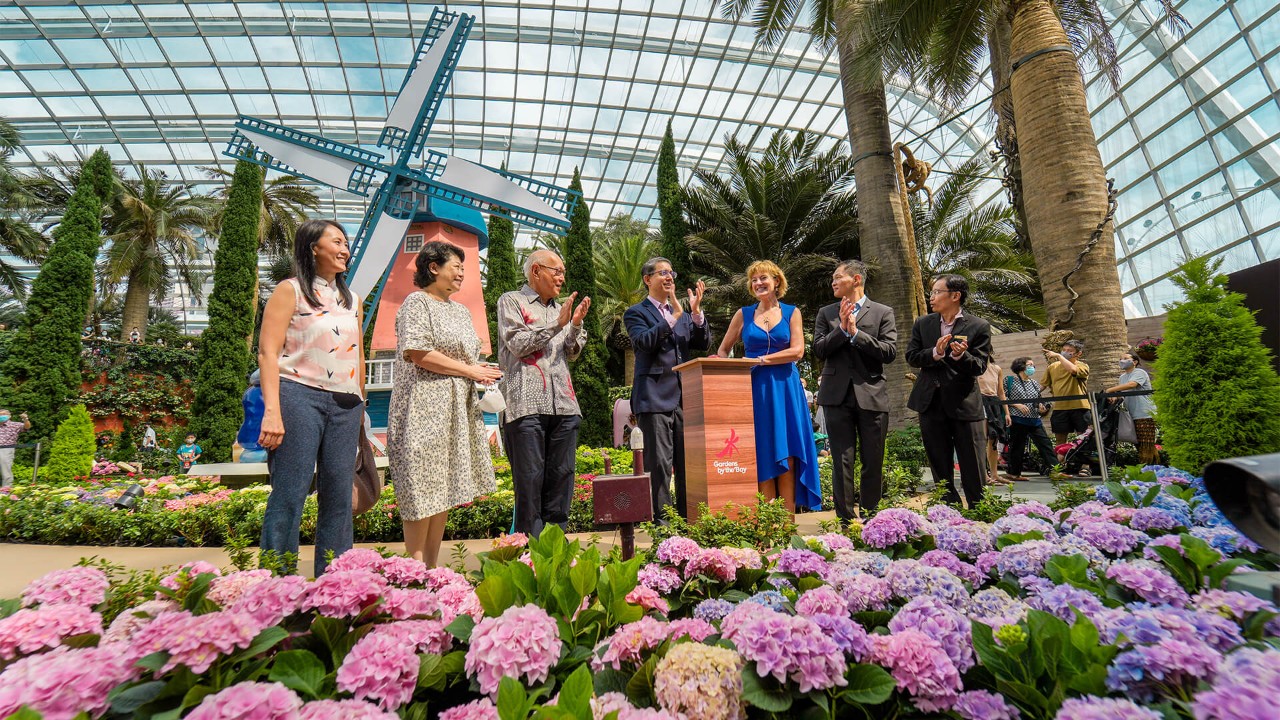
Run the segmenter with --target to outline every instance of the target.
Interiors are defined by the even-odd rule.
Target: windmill
[[[364,297],[383,279],[424,198],[499,215],[536,230],[564,235],[578,193],[547,183],[427,149],[423,158],[426,141],[475,20],[474,16],[434,9],[377,143],[395,158],[393,162],[384,154],[242,115],[224,154],[348,191],[372,199],[352,247],[347,279],[350,289]]]

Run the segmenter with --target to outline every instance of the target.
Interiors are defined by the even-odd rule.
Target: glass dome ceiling
[[[767,136],[776,128],[813,130],[838,143],[846,137],[836,60],[796,29],[773,51],[755,47],[751,27],[722,20],[715,0],[541,0],[488,0],[483,3],[438,3],[478,17],[427,147],[564,185],[578,165],[595,221],[621,212],[656,223],[656,159],[663,131],[671,119],[681,168],[718,168],[726,134]],[[19,168],[103,145],[117,162],[146,165],[200,186],[213,184],[200,166],[230,165],[221,152],[239,115],[251,115],[344,142],[372,146],[434,4],[427,2],[112,2],[24,0],[19,7],[0,7],[0,112],[21,130],[26,147]],[[1117,40],[1124,81],[1117,95],[1103,78],[1090,78],[1089,97],[1104,162],[1119,191],[1117,250],[1129,316],[1151,315],[1177,296],[1168,278],[1179,257],[1215,251],[1230,271],[1280,256],[1280,108],[1276,102],[1280,47],[1263,39],[1280,37],[1280,3],[1275,0],[1187,0],[1178,6],[1193,26],[1179,38],[1153,15],[1155,4],[1102,0]],[[991,149],[990,78],[983,79],[959,116],[900,83],[889,88],[893,133],[943,172]],[[364,212],[364,199],[323,187],[324,212],[355,226]]]

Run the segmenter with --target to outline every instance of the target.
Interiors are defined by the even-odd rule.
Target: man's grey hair
[[[867,266],[862,261],[855,259],[843,260],[838,264],[836,269],[850,276],[860,276],[865,284],[867,277]]]
[[[524,275],[528,281],[532,279],[533,265],[544,265],[546,261],[552,258],[560,259],[557,253],[549,249],[541,248],[533,251],[526,257],[523,267]]]
[[[642,276],[649,276],[655,273],[657,264],[664,262],[671,266],[671,261],[664,257],[659,256],[648,259],[642,267]]]

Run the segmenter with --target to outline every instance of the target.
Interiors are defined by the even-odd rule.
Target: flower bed
[[[892,508],[849,533],[800,538],[765,553],[749,548],[709,548],[683,537],[667,538],[647,557],[623,562],[565,538],[555,526],[533,541],[515,535],[497,541],[476,578],[361,549],[342,555],[316,582],[256,569],[227,573],[199,563],[140,587],[135,582],[112,584],[100,569],[84,567],[50,573],[0,608],[0,717],[28,705],[24,718],[118,717],[259,718],[580,718],[723,720],[751,717],[1128,718],[1271,718],[1280,684],[1280,624],[1276,608],[1262,599],[1221,589],[1228,574],[1275,568],[1277,557],[1259,552],[1215,510],[1197,479],[1163,467],[1099,489],[1097,499],[1057,513],[1036,502],[1018,504],[993,524],[970,521],[940,504],[924,514]]]

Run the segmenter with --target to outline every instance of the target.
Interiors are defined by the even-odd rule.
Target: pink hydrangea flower
[[[662,566],[655,563],[650,563],[639,570],[638,579],[639,584],[649,587],[662,594],[669,594],[684,583],[678,572],[672,568]]]
[[[848,604],[835,589],[826,585],[805,592],[796,602],[795,606],[797,614],[804,616],[810,616],[819,614],[848,615]]]
[[[762,676],[771,675],[781,683],[795,682],[801,694],[816,689],[823,690],[848,684],[845,677],[846,665],[844,655],[833,639],[827,636],[820,627],[808,618],[788,615],[767,609],[762,613],[753,615],[724,632],[724,637],[734,643],[742,657],[755,663],[757,672]]]
[[[20,659],[8,666],[0,676],[0,717],[6,717],[25,705],[42,714],[45,720],[69,720],[84,710],[92,717],[100,717],[109,707],[108,695],[114,687],[137,677],[138,672],[122,646],[116,644],[84,649],[57,648],[49,652]]]
[[[263,628],[250,614],[233,611],[220,611],[197,616],[184,612],[174,612],[161,614],[135,635],[131,649],[136,659],[158,651],[169,652],[170,658],[160,672],[165,673],[181,665],[198,674],[205,673],[218,658],[248,647]]]
[[[498,720],[499,716],[495,705],[487,697],[469,703],[444,710],[438,715],[438,720]]]
[[[437,567],[428,569],[424,581],[425,585],[429,589],[438,591],[446,587],[456,585],[469,586],[470,584],[464,576],[448,567]]]
[[[371,633],[391,636],[400,642],[411,646],[418,653],[442,655],[448,652],[452,646],[453,636],[446,630],[443,622],[427,619],[429,620],[409,620],[378,625]]]
[[[325,574],[355,570],[361,570],[373,572],[377,572],[382,568],[384,559],[380,553],[374,550],[365,548],[353,548],[334,558],[333,562],[326,567]]]
[[[407,557],[399,556],[394,556],[385,559],[381,566],[381,572],[391,584],[399,586],[415,585],[425,581],[428,573],[428,568],[422,561]]]
[[[472,633],[470,646],[465,658],[465,671],[477,680],[483,693],[495,696],[501,677],[508,676],[535,684],[544,681],[552,668],[558,661],[563,645],[556,622],[540,607],[533,605],[508,607],[498,618],[485,618],[478,623]]]
[[[519,548],[527,547],[529,539],[527,535],[523,533],[513,533],[511,534],[504,534],[493,540],[492,545],[494,549],[510,547]]]
[[[243,597],[252,588],[273,576],[271,570],[261,569],[242,571],[216,578],[211,583],[207,598],[221,607],[226,608],[234,604]]]
[[[185,720],[298,720],[303,701],[292,691],[281,683],[248,682],[235,684],[217,693],[207,696]]]
[[[96,606],[104,601],[109,584],[107,577],[100,569],[88,567],[77,567],[68,569],[54,571],[30,583],[22,593],[24,608],[34,605],[73,604],[89,607]]]
[[[704,620],[696,618],[682,618],[669,623],[667,630],[669,639],[674,640],[686,637],[695,642],[701,642],[711,635],[716,633],[716,628],[710,623]]]
[[[383,608],[393,619],[404,620],[415,617],[423,617],[435,614],[440,608],[436,594],[429,590],[394,588],[390,588],[384,600]]]
[[[144,627],[161,614],[180,610],[180,605],[170,600],[149,600],[119,614],[101,638],[101,643],[116,643],[129,641]]]
[[[701,549],[696,556],[689,560],[684,570],[685,578],[690,579],[699,575],[723,582],[733,582],[736,577],[737,566],[733,559],[724,550],[717,548]]]
[[[628,593],[625,599],[629,603],[641,606],[647,610],[654,610],[665,615],[669,612],[669,603],[664,599],[654,590],[643,585],[637,585],[633,590]]]
[[[200,575],[204,574],[221,575],[221,570],[207,561],[194,561],[180,566],[176,571],[161,579],[159,584],[163,587],[176,592],[182,591],[189,587],[192,581]],[[164,596],[158,595],[157,600]]]
[[[841,549],[853,550],[854,546],[853,541],[846,536],[839,533],[827,533],[822,535],[812,538],[822,545],[826,551],[831,552]]]
[[[377,706],[361,700],[350,699],[346,700],[322,700],[305,703],[298,714],[298,720],[400,720],[397,714],[382,709]]]
[[[593,667],[601,669],[607,666],[617,670],[621,669],[623,664],[639,665],[643,660],[644,652],[656,648],[668,638],[669,629],[666,623],[647,616],[637,621],[620,626],[614,634],[603,643],[605,650],[600,656],[593,660]]]
[[[678,536],[665,539],[657,548],[656,556],[659,561],[677,565],[681,565],[696,557],[702,548],[693,539]]]
[[[383,577],[367,569],[327,571],[311,585],[301,602],[301,610],[317,610],[323,616],[333,618],[346,618],[355,617],[382,598],[388,590],[387,582]]]
[[[21,609],[10,616],[0,620],[0,658],[11,660],[20,655],[24,655],[61,645],[64,638],[84,634],[102,634],[102,616],[87,607],[73,604],[56,604],[33,608]]]
[[[894,678],[899,688],[917,697],[933,698],[955,696],[961,689],[961,680],[958,672],[942,645],[919,630],[909,629],[889,635],[872,635],[872,660],[884,666]]]
[[[452,622],[458,615],[469,615],[478,622],[484,618],[484,610],[473,588],[466,581],[462,583],[453,583],[445,585],[438,590],[436,596],[440,614],[440,619],[447,624]]]
[[[336,674],[336,685],[339,690],[350,693],[357,699],[375,702],[385,710],[394,711],[409,702],[416,687],[420,663],[414,647],[392,633],[370,633],[358,641],[344,659]]]
[[[752,548],[727,546],[720,549],[733,560],[737,567],[749,569],[759,569],[763,567],[763,559],[759,552]]]
[[[251,592],[247,592],[226,609],[249,614],[263,627],[278,624],[286,617],[299,611],[301,602],[309,587],[307,580],[295,574],[277,577],[269,577],[254,585]]]

